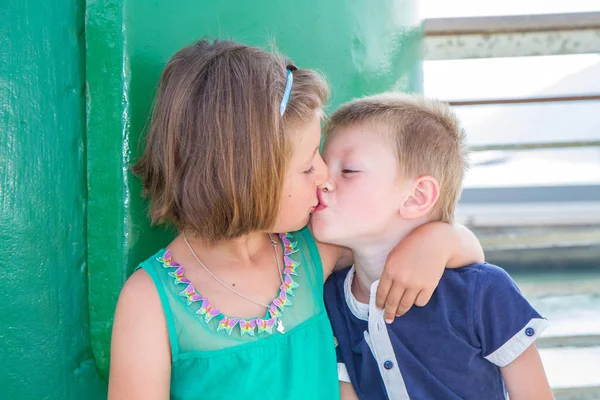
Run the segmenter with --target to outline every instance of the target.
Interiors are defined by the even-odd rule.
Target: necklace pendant
[[[281,333],[281,334],[285,334],[285,329],[283,323],[281,319],[278,319],[277,324],[277,331]]]

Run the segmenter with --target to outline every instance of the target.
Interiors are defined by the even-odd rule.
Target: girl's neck
[[[217,308],[225,315],[233,315],[243,318],[252,318],[264,315],[265,311],[264,305],[268,305],[277,295],[282,280],[279,265],[283,265],[282,255],[283,251],[281,247],[277,248],[278,256],[275,260],[275,251],[266,232],[249,234],[235,239],[212,243],[189,233],[185,235],[190,245],[188,249],[182,233],[168,246],[174,261],[184,267],[186,278],[191,281],[197,293],[210,300],[212,306]],[[232,289],[245,296],[232,293]],[[278,240],[275,234],[273,240]]]
[[[256,259],[271,243],[268,234],[261,232],[253,232],[233,239],[211,242],[205,240],[199,237],[188,234],[186,236],[194,251],[200,254],[210,253],[214,254],[216,253],[220,254],[222,258],[243,264],[247,263],[252,264]],[[270,235],[275,239],[275,235]]]

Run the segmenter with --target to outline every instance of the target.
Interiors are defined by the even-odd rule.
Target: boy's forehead
[[[342,125],[337,127],[330,132],[325,139],[324,148],[331,146],[333,148],[346,147],[350,148],[357,141],[363,142],[376,140],[388,140],[389,136],[386,131],[385,127],[378,123],[366,122],[360,122],[349,125]]]
[[[348,135],[349,127],[345,126],[341,126],[337,127],[326,136],[323,145],[323,151],[335,151],[341,147],[348,144],[348,141],[342,139]]]

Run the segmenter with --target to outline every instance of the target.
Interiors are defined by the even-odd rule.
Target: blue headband
[[[293,79],[293,75],[291,70],[290,69],[286,69],[287,73],[287,79],[285,88],[282,100],[280,106],[280,116],[283,116],[285,112],[290,96],[292,87]]]

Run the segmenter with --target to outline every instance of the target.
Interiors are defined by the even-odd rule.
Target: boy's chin
[[[312,233],[315,239],[321,242],[330,243],[330,233],[329,233],[326,225],[321,221],[312,215],[310,224]]]
[[[327,229],[327,227],[320,226],[320,223],[312,223],[312,232],[315,239],[321,242],[326,243],[343,246],[345,246],[344,242],[342,237],[332,230]]]

